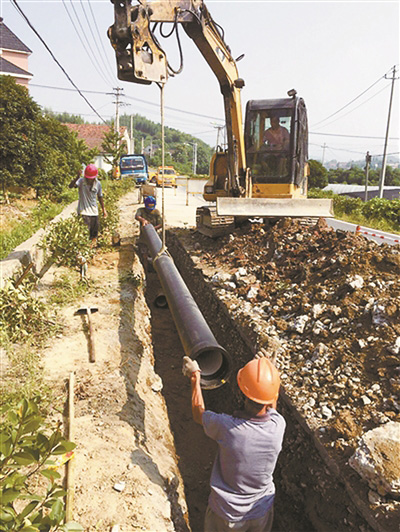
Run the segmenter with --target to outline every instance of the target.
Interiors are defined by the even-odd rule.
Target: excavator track
[[[197,231],[211,238],[217,238],[229,234],[234,231],[238,224],[238,220],[235,220],[235,216],[218,215],[217,212],[216,206],[203,206],[196,209],[196,227]],[[314,226],[318,221],[320,217],[304,217],[300,218],[296,218],[296,220],[301,226],[308,227]],[[282,218],[273,218],[272,224],[273,224]]]
[[[216,206],[203,206],[196,209],[196,225],[197,231],[211,238],[216,238],[231,233],[235,228],[235,218],[232,216],[219,216],[216,210]]]

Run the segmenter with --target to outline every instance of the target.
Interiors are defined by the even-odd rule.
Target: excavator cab
[[[252,190],[251,197],[256,198],[305,198],[307,194],[307,181],[308,169],[307,158],[308,134],[306,109],[303,99],[294,96],[294,98],[267,100],[252,100],[247,103],[245,122],[245,141],[247,165],[251,172]]]

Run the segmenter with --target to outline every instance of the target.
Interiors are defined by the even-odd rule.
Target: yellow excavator
[[[197,230],[209,236],[217,236],[233,229],[237,221],[250,218],[265,218],[298,217],[302,218],[333,217],[332,199],[307,199],[308,165],[308,132],[306,107],[302,98],[298,97],[295,90],[289,90],[288,98],[276,99],[252,100],[247,102],[244,129],[240,94],[245,82],[239,77],[236,62],[224,40],[222,28],[213,20],[203,0],[174,0],[152,1],[140,0],[140,4],[132,5],[130,0],[110,0],[114,5],[115,23],[108,29],[108,35],[116,54],[118,76],[120,80],[144,84],[156,83],[160,86],[180,71],[172,70],[156,32],[165,37],[162,24],[169,23],[173,26],[168,36],[175,32],[181,52],[178,29],[181,25],[202,54],[217,78],[224,101],[227,148],[218,147],[210,162],[210,177],[204,188],[204,200],[213,203],[196,210]]]

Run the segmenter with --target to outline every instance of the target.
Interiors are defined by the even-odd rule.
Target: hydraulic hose
[[[148,247],[150,254],[153,259],[153,266],[158,275],[165,296],[179,335],[185,354],[198,362],[201,372],[201,386],[205,389],[212,389],[222,386],[227,380],[230,370],[230,357],[223,347],[219,345],[209,327],[181,276],[172,259],[166,252],[159,254],[163,243],[152,225],[148,224],[142,228],[144,240]]]

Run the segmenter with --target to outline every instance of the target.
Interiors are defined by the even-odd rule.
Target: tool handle
[[[89,339],[89,361],[94,363],[96,359],[95,354],[94,335],[91,318],[91,312],[89,308],[88,307],[87,314],[88,319]]]

